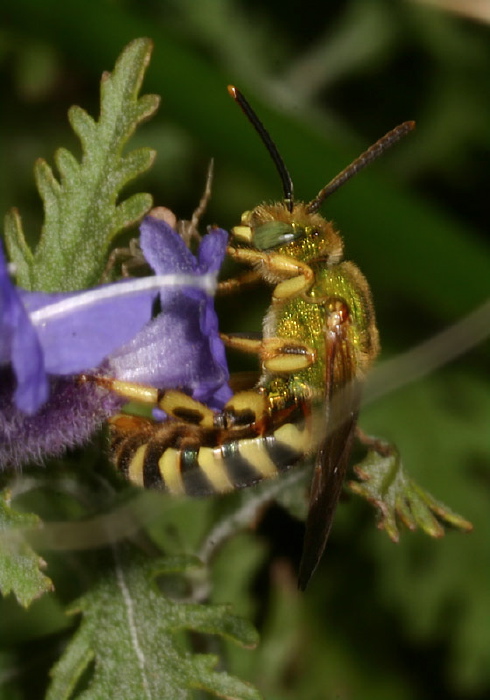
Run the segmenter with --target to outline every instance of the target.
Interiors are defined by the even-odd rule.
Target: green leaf
[[[45,566],[45,562],[35,554],[25,539],[22,532],[23,529],[32,529],[40,526],[41,522],[35,514],[26,514],[13,510],[10,506],[10,495],[7,491],[0,496],[0,592],[5,596],[12,592],[22,606],[27,607],[40,596],[54,588],[50,579],[39,570]]]
[[[490,391],[487,382],[466,372],[448,369],[438,377],[404,388],[367,409],[362,417],[370,432],[379,432],[382,428],[396,440],[405,462],[430,489],[444,494],[444,500],[455,504],[471,517],[475,529],[470,535],[463,537],[456,534],[436,542],[419,536],[405,537],[402,545],[394,551],[388,540],[373,531],[365,533],[364,547],[376,558],[376,583],[389,615],[395,612],[412,639],[428,645],[443,638],[448,651],[444,672],[462,698],[483,691],[490,679],[490,598],[488,552],[488,515],[490,504],[488,484]]]
[[[395,447],[378,440],[372,440],[374,447],[369,450],[364,460],[353,468],[361,482],[351,481],[348,485],[353,492],[371,502],[379,511],[378,527],[385,530],[393,541],[398,542],[399,538],[398,519],[411,531],[419,527],[430,537],[442,537],[444,533],[443,522],[463,531],[472,531],[472,524],[433,497],[405,473],[399,453]]]
[[[20,214],[17,209],[13,209],[6,214],[4,221],[5,238],[11,259],[15,262],[16,274],[17,278],[25,288],[31,288],[32,284],[31,275],[31,270],[33,263],[33,256],[24,236]]]
[[[47,696],[48,700],[71,698],[82,676],[93,661],[94,667],[93,674],[85,690],[78,697],[84,700],[106,697],[116,697],[122,700],[140,700],[144,698],[191,698],[193,690],[199,689],[220,697],[248,700],[259,700],[260,694],[248,684],[223,672],[215,671],[218,657],[208,654],[193,654],[184,647],[182,631],[191,630],[202,635],[218,635],[246,647],[256,646],[257,634],[251,624],[231,614],[227,605],[202,605],[180,602],[165,598],[156,585],[150,585],[156,567],[154,562],[142,561],[141,557],[126,550],[114,550],[114,565],[107,568],[91,591],[71,606],[70,613],[83,613],[83,620],[67,649],[52,671],[52,682]],[[195,559],[181,560],[172,559],[168,563],[164,560],[157,566],[160,573],[174,573],[179,565],[181,572],[195,565]]]
[[[96,121],[81,108],[74,105],[69,111],[70,124],[80,139],[82,147],[82,158],[80,162],[66,149],[60,148],[54,156],[59,175],[58,180],[45,160],[38,160],[35,169],[37,185],[44,203],[45,221],[40,241],[34,253],[30,252],[25,242],[19,217],[14,211],[7,217],[5,231],[10,256],[15,264],[19,284],[26,288],[48,291],[68,291],[94,285],[99,281],[111,242],[121,230],[134,224],[151,208],[152,200],[148,194],[136,194],[120,202],[121,191],[127,183],[148,169],[154,160],[155,153],[150,148],[140,148],[127,154],[123,153],[125,146],[139,124],[150,117],[158,107],[159,98],[153,95],[137,96],[150,58],[153,43],[147,39],[137,39],[127,46],[118,60],[112,73],[105,73],[102,78],[100,119]]]

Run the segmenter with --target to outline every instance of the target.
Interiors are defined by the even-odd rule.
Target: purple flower
[[[122,399],[92,384],[80,385],[73,376],[82,372],[103,374],[125,380],[150,384],[159,388],[179,388],[219,410],[231,395],[227,382],[229,376],[212,298],[218,271],[225,253],[227,233],[215,228],[203,240],[195,259],[178,234],[162,221],[148,216],[141,225],[141,248],[156,273],[154,277],[127,280],[82,292],[51,294],[19,290],[11,282],[3,252],[0,248],[0,467],[18,465],[31,459],[38,461],[45,455],[59,454],[67,447],[82,443],[98,425],[121,405]],[[151,310],[158,293],[163,311],[150,322]]]
[[[194,398],[218,410],[222,408],[232,393],[227,383],[229,376],[224,347],[219,335],[217,318],[212,297],[201,289],[187,287],[180,289],[168,287],[160,290],[162,312],[127,345],[111,355],[107,373],[127,380],[164,388],[176,388],[187,392]],[[212,229],[202,240],[196,257],[191,253],[178,233],[162,220],[149,216],[140,225],[140,245],[146,259],[159,276],[173,273],[201,275],[217,274],[222,263],[226,251],[227,233],[220,229]]]

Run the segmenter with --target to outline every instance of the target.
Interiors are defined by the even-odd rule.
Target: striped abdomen
[[[297,424],[287,422],[265,435],[223,440],[221,431],[209,431],[183,422],[171,421],[159,424],[149,420],[120,414],[111,420],[111,446],[113,458],[116,465],[130,481],[139,486],[161,489],[175,495],[203,496],[227,492],[252,485],[264,479],[276,477],[298,462],[309,450],[309,433],[304,420]]]

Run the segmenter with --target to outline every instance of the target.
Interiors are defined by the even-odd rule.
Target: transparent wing
[[[350,347],[344,335],[344,327],[340,325],[326,335],[327,348],[325,420],[325,436],[317,453],[310,494],[309,510],[306,522],[302,558],[300,564],[298,583],[300,590],[305,589],[323,554],[331,528],[334,515],[342,489],[352,449],[360,403],[361,383],[355,376],[355,366]]]

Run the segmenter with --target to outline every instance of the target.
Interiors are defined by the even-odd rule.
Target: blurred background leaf
[[[132,146],[149,145],[159,151],[156,165],[138,184],[184,219],[189,217],[201,196],[209,157],[214,156],[216,169],[213,199],[203,221],[228,228],[237,223],[242,211],[281,195],[277,174],[257,137],[226,93],[227,83],[237,84],[251,101],[272,134],[294,178],[298,198],[308,199],[363,149],[399,122],[416,118],[417,131],[335,195],[323,209],[344,234],[347,257],[357,262],[372,284],[383,345],[383,358],[395,356],[465,316],[488,298],[490,265],[488,186],[490,159],[490,25],[419,1],[359,0],[306,5],[295,0],[199,0],[128,0],[119,3],[102,0],[8,0],[0,10],[0,170],[0,210],[20,207],[27,232],[40,229],[41,208],[34,189],[32,166],[37,157],[51,158],[59,145],[78,151],[65,114],[73,102],[96,114],[100,72],[111,67],[124,45],[137,36],[152,37],[156,47],[143,91],[162,94],[161,112],[135,138]],[[475,523],[472,535],[451,534],[435,543],[416,533],[403,533],[398,547],[375,529],[369,507],[353,498],[340,506],[328,552],[306,596],[296,594],[293,568],[301,547],[301,527],[278,508],[271,509],[259,525],[260,550],[251,547],[248,534],[222,551],[215,602],[231,601],[253,619],[262,632],[262,646],[254,652],[227,651],[230,671],[255,683],[267,698],[377,698],[481,700],[490,696],[490,561],[487,524],[490,505],[488,341],[432,375],[382,398],[364,410],[362,427],[397,443],[408,471],[429,491]],[[27,635],[10,649],[3,641],[6,683],[19,676],[27,698],[37,697],[28,683],[29,661],[38,654],[45,672],[54,657]],[[223,327],[232,331],[259,328],[267,297],[252,291],[222,304]],[[235,561],[241,561],[245,580],[237,582]]]

